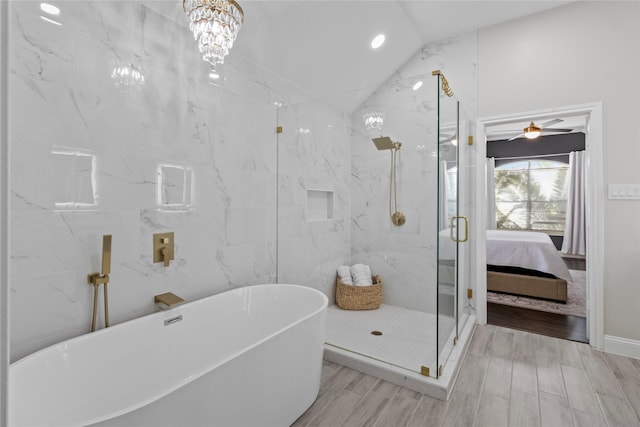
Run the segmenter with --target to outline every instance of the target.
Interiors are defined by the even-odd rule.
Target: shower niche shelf
[[[333,220],[335,218],[334,205],[334,192],[331,190],[311,189],[307,189],[306,200],[306,218],[307,222],[313,222]]]

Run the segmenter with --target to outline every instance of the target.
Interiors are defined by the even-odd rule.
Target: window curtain
[[[580,255],[586,255],[586,233],[585,210],[585,151],[570,152],[570,158],[569,173],[570,175],[565,228],[561,252],[569,254]]]
[[[487,211],[487,229],[491,230],[496,228],[496,207],[495,184],[495,158],[491,157],[486,159],[486,189]]]

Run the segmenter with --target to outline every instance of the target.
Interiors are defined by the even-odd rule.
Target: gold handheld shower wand
[[[390,183],[389,206],[389,213],[393,224],[397,226],[402,226],[406,221],[406,217],[404,213],[398,211],[397,198],[396,167],[398,150],[400,150],[402,143],[398,142],[394,142],[388,137],[382,137],[372,139],[378,150],[391,150],[391,170]]]
[[[102,260],[101,272],[92,273],[88,275],[88,283],[94,286],[92,322],[91,325],[91,332],[95,331],[96,327],[98,296],[99,286],[104,285],[103,289],[104,293],[104,308],[105,328],[109,326],[108,301],[108,286],[111,263],[111,251],[112,235],[103,235]]]

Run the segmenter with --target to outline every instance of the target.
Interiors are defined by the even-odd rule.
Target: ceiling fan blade
[[[520,134],[516,136],[509,139],[508,141],[512,141],[516,139],[520,138],[524,136],[524,133],[520,133]]]
[[[544,127],[548,127],[561,122],[565,120],[557,118],[555,119],[553,119],[541,124],[540,126],[544,128]]]
[[[517,129],[513,129],[511,130],[498,130],[489,132],[488,134],[493,135],[509,134],[513,134],[519,132],[521,132],[521,130]]]
[[[573,131],[573,129],[554,128],[545,128],[541,129],[542,134],[543,133],[547,133],[556,132],[565,133]]]

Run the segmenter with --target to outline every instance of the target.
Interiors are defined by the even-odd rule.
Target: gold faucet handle
[[[164,247],[166,248],[161,248],[160,252],[162,256],[162,260],[164,267],[168,267],[170,263],[171,258],[168,253],[168,248]]]

